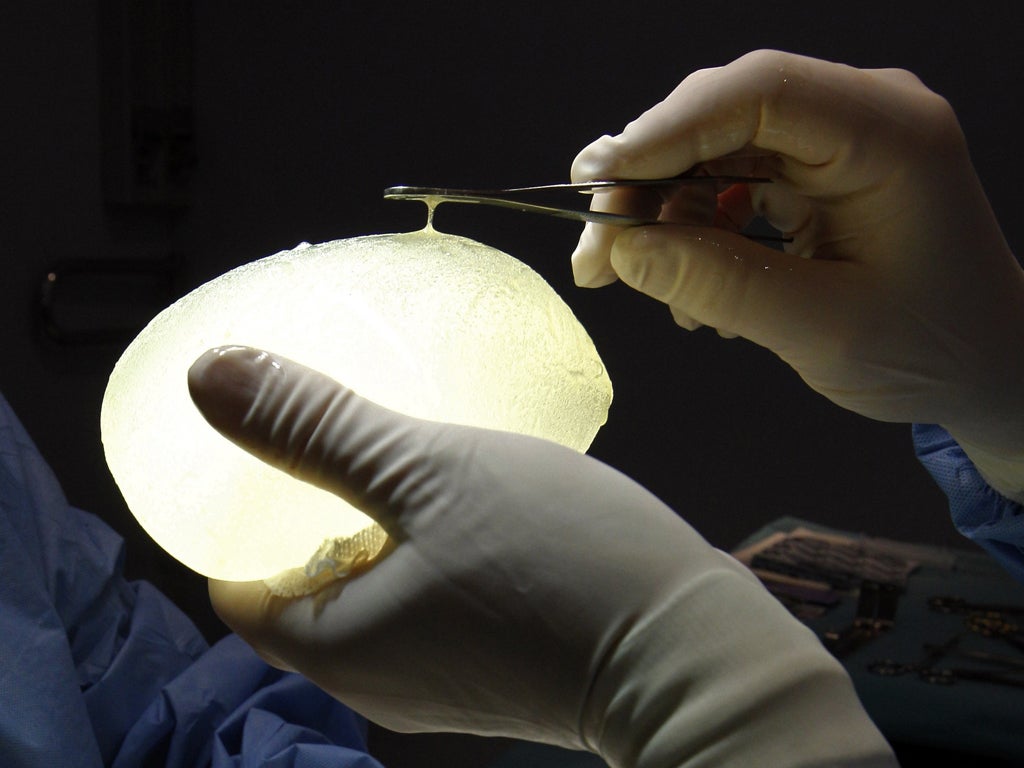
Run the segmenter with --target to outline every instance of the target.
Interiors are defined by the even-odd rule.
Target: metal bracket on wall
[[[37,328],[44,337],[62,346],[127,345],[149,321],[175,298],[175,279],[180,259],[172,254],[160,258],[132,259],[113,258],[68,260],[54,263],[46,271],[40,282],[36,307]]]

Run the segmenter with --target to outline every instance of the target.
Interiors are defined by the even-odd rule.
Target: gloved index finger
[[[231,347],[207,351],[189,370],[188,381],[191,398],[206,420],[223,435],[266,463],[338,496],[371,517],[392,534],[393,522],[388,505],[402,476],[400,460],[391,461],[412,421],[366,400],[327,376],[279,356],[247,347]]]
[[[775,51],[759,51],[745,56],[721,68],[702,70],[686,78],[667,98],[630,123],[619,136],[603,136],[582,151],[573,163],[572,180],[671,177],[703,163],[745,151],[776,155],[793,165],[819,169],[837,158],[873,117],[856,94],[866,93],[875,82],[871,73],[846,66]],[[871,99],[887,99],[886,90],[871,89]],[[783,171],[791,170],[784,162]]]

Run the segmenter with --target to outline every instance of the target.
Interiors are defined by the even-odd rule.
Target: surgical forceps
[[[1024,660],[1017,657],[972,650],[956,650],[960,638],[958,634],[941,645],[923,644],[926,655],[922,661],[917,663],[905,663],[887,659],[871,662],[868,666],[868,671],[877,675],[892,677],[912,673],[925,682],[934,685],[951,685],[960,680],[992,683],[1014,687],[1024,687]],[[980,662],[982,667],[943,667],[935,666],[948,655]]]
[[[395,200],[421,200],[429,205],[450,202],[481,204],[577,221],[624,227],[652,225],[662,223],[657,220],[612,213],[531,203],[517,198],[541,192],[558,191],[573,191],[585,194],[594,194],[620,188],[670,188],[676,186],[711,183],[725,185],[742,183],[751,184],[773,183],[771,178],[763,177],[720,175],[698,175],[688,173],[671,178],[627,180],[604,180],[585,182],[555,183],[520,187],[485,189],[463,189],[416,186],[394,186],[384,189],[384,198]],[[790,242],[791,238],[751,234],[745,236],[758,240],[770,242]]]

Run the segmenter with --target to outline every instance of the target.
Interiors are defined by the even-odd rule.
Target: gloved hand
[[[628,125],[620,135],[602,137],[583,150],[573,163],[572,180],[669,177],[699,166],[710,172],[769,176],[775,183],[731,187],[703,210],[691,186],[667,200],[649,192],[630,191],[594,197],[597,207],[691,225],[619,229],[588,225],[572,260],[578,284],[599,287],[617,278],[668,305],[679,324],[689,329],[704,324],[772,349],[818,391],[844,407],[876,419],[940,424],[948,429],[995,488],[1024,502],[1024,273],[1007,246],[970,161],[966,143],[951,107],[905,70],[866,70],[763,50],[686,78],[668,97]],[[729,232],[746,225],[757,214],[794,239],[782,252]]]
[[[277,598],[261,583],[210,583],[213,606],[225,621],[272,663],[292,668],[371,719],[397,731],[454,731],[514,737],[597,751],[613,766],[894,766],[889,749],[863,711],[844,672],[809,631],[789,615],[741,565],[713,548],[648,492],[607,466],[559,445],[522,436],[410,419],[368,402],[332,380],[292,362],[243,348],[207,352],[189,371],[191,396],[212,426],[269,463],[347,499],[379,521],[393,539],[394,549],[367,570],[304,598]]]

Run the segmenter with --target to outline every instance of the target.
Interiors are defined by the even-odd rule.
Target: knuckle
[[[952,106],[948,100],[940,95],[925,88],[921,100],[921,108],[923,116],[922,125],[931,146],[959,146],[965,142],[959,121]]]
[[[736,61],[737,68],[743,70],[753,79],[762,95],[767,98],[775,96],[785,88],[798,69],[799,58],[792,54],[770,49],[760,49],[747,54]]]
[[[629,144],[617,136],[605,135],[596,140],[583,150],[575,159],[571,168],[571,178],[576,181],[587,181],[596,179],[617,178],[617,171],[628,162],[630,149]]]
[[[784,69],[796,59],[794,55],[775,49],[763,48],[746,53],[737,60],[737,64],[758,71],[775,70]]]
[[[694,258],[682,260],[677,269],[672,285],[668,288],[669,302],[677,311],[686,316],[693,322],[728,331],[734,330],[749,288],[750,278],[749,271],[741,261]]]

